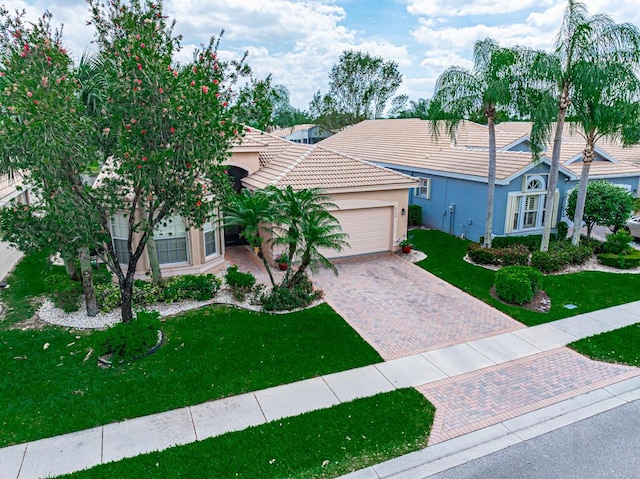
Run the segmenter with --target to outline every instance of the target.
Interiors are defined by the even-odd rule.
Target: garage
[[[393,228],[394,208],[390,206],[380,207],[362,208],[333,211],[332,213],[339,221],[343,231],[349,235],[348,241],[350,246],[346,248],[341,252],[332,251],[323,251],[324,255],[329,258],[334,258],[380,252],[393,250],[393,240],[392,236]]]

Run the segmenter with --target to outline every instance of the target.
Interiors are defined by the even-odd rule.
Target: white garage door
[[[348,242],[350,246],[346,248],[341,252],[329,251],[322,252],[326,257],[332,258],[387,251],[392,250],[393,207],[381,207],[365,208],[333,211],[332,213],[339,221],[343,231],[349,235]]]

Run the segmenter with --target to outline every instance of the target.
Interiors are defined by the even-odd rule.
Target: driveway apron
[[[497,310],[394,254],[389,253],[334,261],[339,273],[337,277],[325,269],[313,277],[314,284],[324,290],[327,302],[367,341],[378,351],[385,360],[389,360],[437,349],[468,341],[521,329],[523,325]]]

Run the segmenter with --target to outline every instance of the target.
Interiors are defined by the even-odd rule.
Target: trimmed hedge
[[[169,277],[158,287],[147,281],[135,280],[134,283],[132,300],[135,305],[148,305],[163,301],[169,303],[188,299],[202,301],[212,299],[221,286],[221,280],[212,274],[205,275],[184,275]],[[111,311],[120,305],[120,293],[118,284],[110,283],[95,285],[96,298],[99,309],[104,312]]]
[[[409,226],[420,226],[422,223],[422,206],[413,204],[408,206],[408,218]]]
[[[537,270],[533,268],[525,266],[506,266],[497,271],[494,280],[494,285],[497,296],[501,299],[509,303],[522,304],[529,302],[538,290],[542,279],[542,274]]]
[[[478,264],[507,265],[527,265],[529,261],[529,251],[526,246],[519,244],[514,244],[504,248],[484,248],[479,244],[475,243],[471,243],[468,248],[467,253],[472,261]]]
[[[492,239],[492,248],[503,248],[515,245],[524,245],[532,252],[540,249],[542,235],[528,235],[524,236],[499,236]],[[555,241],[557,236],[556,234],[552,233],[550,237],[550,241]],[[483,244],[484,237],[480,237],[479,243]]]
[[[625,254],[602,253],[597,256],[599,262],[604,265],[622,269],[631,269],[640,266],[640,251],[634,250],[633,252]]]

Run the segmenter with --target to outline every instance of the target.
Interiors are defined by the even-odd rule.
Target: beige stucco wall
[[[223,164],[233,166],[237,166],[241,167],[245,169],[251,174],[255,172],[260,168],[259,159],[259,152],[255,151],[245,152],[247,151],[243,151],[239,152],[237,151],[232,153],[232,156]]]

